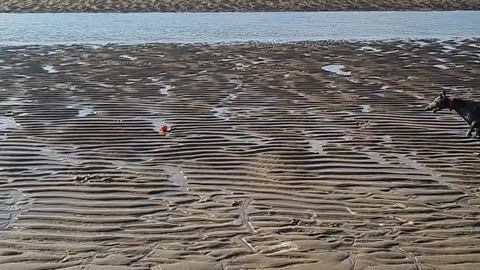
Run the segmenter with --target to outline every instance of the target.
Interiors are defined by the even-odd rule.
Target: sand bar
[[[389,0],[329,0],[325,1],[319,0],[286,0],[280,1],[246,0],[241,1],[225,0],[218,1],[198,0],[120,0],[107,1],[105,0],[2,0],[0,3],[0,12],[150,12],[154,11],[163,12],[209,12],[252,11],[322,11],[367,10],[478,10],[480,7],[480,0],[405,0],[401,1]]]
[[[441,90],[471,98],[480,98],[480,52],[478,39],[460,42],[309,43],[271,46],[256,45],[208,46],[163,44],[130,46],[37,46],[0,48],[0,269],[372,269],[480,269],[479,197],[480,141],[465,137],[466,125],[449,111],[435,114],[422,109]],[[158,132],[163,123],[174,128],[166,135]],[[439,69],[434,65],[445,65],[449,69]]]

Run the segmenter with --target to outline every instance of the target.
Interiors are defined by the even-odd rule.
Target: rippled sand
[[[257,45],[205,46],[188,45],[0,47],[0,269],[316,269],[383,269],[480,269],[480,182],[480,141],[465,137],[467,126],[449,110],[438,114],[424,111],[424,106],[442,89],[469,98],[480,98],[480,41],[450,43],[412,42],[378,43],[327,43],[268,46]],[[158,129],[166,123],[173,128],[166,136]]]
[[[229,0],[216,1],[200,0],[117,0],[110,1],[106,0],[2,0],[0,3],[0,12],[84,12],[113,11],[117,12],[162,11],[180,12],[187,11],[309,11],[332,10],[441,10],[476,9],[480,8],[480,0],[465,0],[461,1],[453,0],[411,0],[407,1],[383,0],[330,0],[326,1],[318,0],[282,0],[278,1],[250,0],[237,1]]]

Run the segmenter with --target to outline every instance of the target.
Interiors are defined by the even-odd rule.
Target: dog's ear
[[[446,98],[446,91],[443,91],[440,96],[444,98]]]

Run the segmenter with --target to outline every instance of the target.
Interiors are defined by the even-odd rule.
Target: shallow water
[[[432,38],[437,39],[448,39],[480,37],[480,11],[457,11],[445,12],[436,11],[432,12],[316,12],[234,13],[84,13],[54,14],[50,13],[36,14],[0,14],[0,44],[4,45],[85,43],[96,44],[115,43],[136,44],[148,42],[186,43],[195,42],[204,42],[208,43],[256,41],[265,42],[288,42],[308,40],[368,40]]]

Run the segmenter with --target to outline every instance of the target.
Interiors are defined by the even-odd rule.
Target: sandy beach
[[[33,46],[0,48],[0,233],[0,269],[137,270],[198,269],[381,270],[425,269],[480,270],[480,191],[479,176],[480,140],[465,137],[467,125],[449,110],[434,114],[423,109],[442,90],[468,98],[480,98],[480,40],[468,40],[460,42],[305,43],[277,45],[248,44],[223,46],[158,44],[127,46]],[[172,128],[167,134],[158,131],[164,123]]]
[[[274,1],[250,0],[237,1],[227,0],[216,1],[202,0],[170,0],[166,1],[154,0],[115,0],[111,1],[97,0],[4,0],[0,2],[0,12],[151,12],[155,11],[166,12],[197,12],[204,11],[213,12],[224,11],[228,12],[233,11],[323,11],[346,10],[463,10],[469,10],[480,9],[480,0],[405,0],[401,1],[389,0],[330,0],[326,1],[318,0],[308,0],[296,1],[292,0]]]

